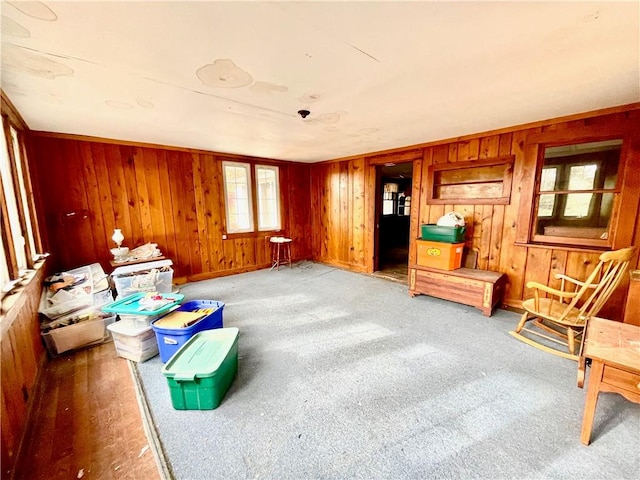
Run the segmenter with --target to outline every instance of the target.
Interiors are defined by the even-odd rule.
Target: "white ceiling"
[[[182,1],[110,2],[2,2],[2,88],[32,129],[145,142],[296,161],[312,162],[416,144],[640,101],[640,2],[396,2],[313,2],[186,2]],[[295,112],[308,108],[311,114],[304,120]]]

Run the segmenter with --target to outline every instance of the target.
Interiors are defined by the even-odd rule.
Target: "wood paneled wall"
[[[1,362],[0,369],[2,394],[1,407],[2,478],[9,478],[8,472],[12,471],[15,465],[16,457],[28,419],[28,409],[36,387],[36,382],[40,374],[45,356],[44,348],[41,342],[39,318],[37,313],[40,297],[42,281],[45,275],[45,270],[41,264],[30,280],[18,293],[14,293],[8,313],[1,317],[0,326],[2,332],[0,336]]]
[[[313,165],[311,170],[312,200],[311,208],[312,216],[312,246],[315,260],[357,271],[366,271],[367,259],[372,255],[370,238],[373,232],[366,227],[370,222],[373,211],[369,206],[371,197],[365,194],[368,185],[371,181],[375,182],[375,171],[373,179],[363,157],[339,162]]]
[[[276,234],[293,237],[292,256],[296,259],[311,258],[310,221],[306,208],[310,204],[309,165],[152,146],[142,146],[46,134],[34,134],[31,144],[31,160],[37,181],[47,233],[48,244],[56,269],[65,269],[99,261],[107,272],[111,270],[109,249],[114,247],[111,237],[114,228],[121,228],[125,236],[124,245],[132,248],[149,242],[157,243],[164,255],[174,262],[174,279],[192,281],[267,267],[271,260],[269,238],[275,232],[263,232],[247,234],[228,234],[226,240],[222,160],[279,165],[283,229]]]
[[[532,280],[554,285],[553,274],[560,272],[580,279],[597,264],[599,252],[593,249],[556,247],[529,244],[520,237],[527,230],[535,179],[538,145],[545,142],[574,141],[592,141],[604,137],[623,136],[627,145],[621,193],[624,214],[614,238],[614,248],[640,244],[640,110],[637,105],[620,112],[538,124],[529,128],[507,129],[493,134],[470,136],[455,140],[428,144],[416,150],[417,147],[312,165],[313,252],[318,260],[359,271],[372,272],[374,263],[375,201],[375,166],[388,162],[413,161],[413,182],[409,263],[415,263],[415,239],[419,237],[419,224],[434,223],[445,213],[455,211],[462,213],[467,223],[466,246],[478,252],[478,268],[507,273],[509,281],[505,297],[507,305],[519,307],[521,300],[529,295],[525,283]],[[514,155],[513,178],[510,202],[505,205],[475,205],[469,204],[429,205],[427,191],[429,165],[435,164],[470,161],[508,155]],[[626,281],[600,314],[613,318],[621,318],[627,285]],[[632,268],[640,267],[637,257]]]

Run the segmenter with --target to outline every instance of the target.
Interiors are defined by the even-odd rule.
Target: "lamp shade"
[[[122,233],[121,229],[115,229],[113,235],[112,234],[112,239],[117,246],[118,247],[120,247],[124,239],[124,235]]]

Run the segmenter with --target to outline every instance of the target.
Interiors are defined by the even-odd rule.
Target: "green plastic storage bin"
[[[179,410],[209,410],[217,408],[231,385],[236,375],[238,366],[238,328],[233,327],[202,331],[194,335],[176,352],[162,369],[162,373],[167,379],[173,407]]]
[[[421,239],[424,240],[448,243],[459,243],[464,242],[466,227],[464,226],[439,226],[435,224],[423,224],[421,227]]]

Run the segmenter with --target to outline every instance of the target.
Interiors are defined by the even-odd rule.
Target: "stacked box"
[[[172,289],[173,272],[171,260],[160,260],[158,261],[148,262],[127,266],[119,267],[114,270],[111,276],[119,299],[138,293],[147,293],[151,292],[166,293],[170,293]]]
[[[64,316],[92,305],[94,301],[94,289],[92,271],[89,265],[70,270],[60,273],[85,278],[72,286],[53,292],[48,288],[43,288],[38,311],[51,320]]]
[[[450,243],[457,243],[464,242],[466,227],[464,226],[441,226],[434,224],[423,224],[421,227],[421,239],[430,241]]]
[[[199,310],[206,310],[209,312],[197,321],[189,326],[176,328],[167,328],[162,326],[163,317],[151,323],[155,333],[162,362],[166,363],[178,350],[182,346],[193,336],[197,333],[206,330],[221,328],[223,327],[223,314],[224,303],[212,300],[196,300],[187,302],[176,309],[175,312],[193,312]]]
[[[436,242],[421,240],[416,240],[418,249],[417,256],[417,265],[444,270],[454,270],[461,267],[464,243],[455,243],[455,244],[440,242]]]
[[[149,325],[139,325],[137,318],[126,318],[111,324],[107,327],[111,332],[113,338],[117,353],[121,357],[138,362],[143,362],[157,355],[158,353],[158,348],[154,333],[152,329]]]
[[[196,334],[185,343],[162,369],[162,373],[167,379],[173,407],[179,410],[208,410],[217,408],[231,385],[237,373],[238,365],[238,329],[233,327],[202,331]]]
[[[108,326],[115,321],[116,316],[112,314],[106,314],[91,306],[90,308],[75,312],[41,324],[41,334],[50,356],[55,357],[66,352],[110,341],[111,337]]]

